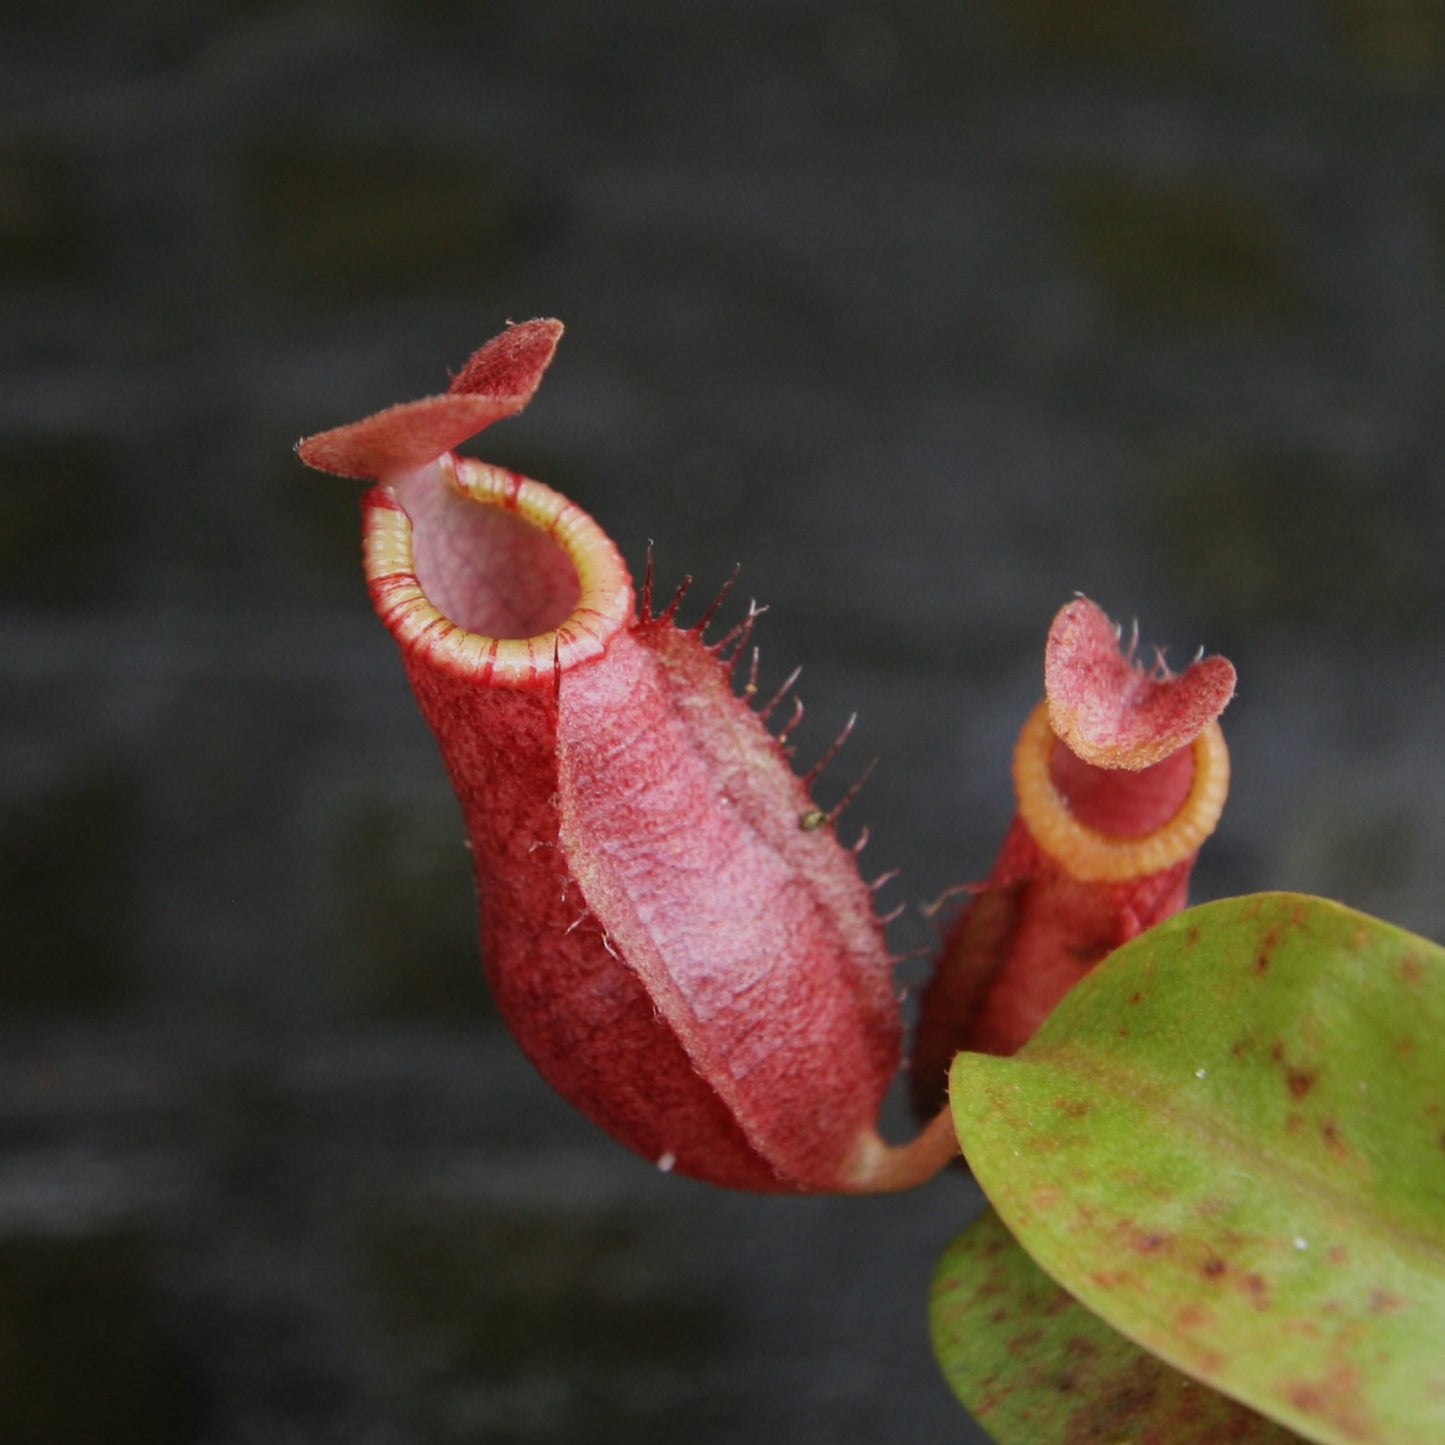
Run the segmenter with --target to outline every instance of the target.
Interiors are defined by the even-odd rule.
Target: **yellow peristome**
[[[388,626],[403,646],[417,647],[452,668],[499,686],[524,686],[601,653],[609,637],[632,619],[633,593],[627,568],[611,539],[585,511],[546,485],[470,458],[443,456],[433,464],[444,471],[438,484],[453,487],[471,502],[504,510],[552,538],[577,572],[578,596],[561,624],[528,637],[497,637],[471,631],[448,618],[433,602],[417,578],[413,523],[400,502],[395,485],[382,485],[396,505],[368,506],[364,546],[365,570]]]

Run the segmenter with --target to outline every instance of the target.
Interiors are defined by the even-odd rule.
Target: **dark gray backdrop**
[[[570,330],[537,404],[476,449],[559,486],[595,513],[637,563],[653,538],[664,579],[694,571],[705,595],[741,561],[743,594],[765,600],[765,678],[805,662],[805,760],[858,708],[862,721],[832,784],[883,758],[852,818],[872,827],[871,864],[904,869],[887,898],[918,903],[986,870],[1009,816],[1008,747],[1040,684],[1041,639],[1054,608],[1082,589],[1184,661],[1201,642],[1236,659],[1235,798],[1198,874],[1197,897],[1278,885],[1331,893],[1437,936],[1445,932],[1440,369],[1445,323],[1445,26],[1429,1],[995,0],[486,3],[55,3],[0,33],[0,680],[0,1437],[9,1442],[198,1442],[928,1442],[978,1439],[934,1373],[922,1314],[931,1261],[977,1205],[963,1177],[880,1202],[754,1200],[659,1176],[577,1121],[531,1074],[490,1013],[476,970],[466,853],[438,761],[358,578],[354,485],[305,474],[288,453],[296,436],[430,390],[508,318],[558,314]],[[929,942],[916,908],[896,926],[900,950]]]

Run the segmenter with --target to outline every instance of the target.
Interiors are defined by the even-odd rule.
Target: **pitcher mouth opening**
[[[1139,771],[1103,769],[1075,757],[1052,730],[1047,703],[1040,703],[1023,727],[1015,752],[1013,771],[1020,815],[1039,846],[1081,881],[1120,882],[1161,872],[1193,856],[1217,825],[1228,791],[1229,756],[1218,722],[1209,722],[1193,741],[1160,762]]]
[[[364,550],[367,579],[379,614],[404,648],[425,650],[433,662],[480,682],[501,686],[528,686],[601,654],[612,636],[632,620],[634,601],[629,573],[613,542],[587,513],[544,484],[475,460],[445,455],[423,467],[391,478],[367,495]]]

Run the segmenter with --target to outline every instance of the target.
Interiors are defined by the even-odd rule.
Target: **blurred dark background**
[[[533,1076],[491,1015],[476,969],[468,862],[442,770],[359,579],[355,485],[306,474],[289,454],[295,437],[432,390],[507,319],[555,313],[570,330],[537,403],[475,448],[566,490],[666,580],[694,572],[704,598],[741,562],[742,594],[762,599],[765,678],[805,662],[805,760],[858,708],[862,714],[831,787],[882,756],[853,818],[872,827],[871,867],[904,869],[886,898],[915,905],[986,871],[1009,816],[1008,749],[1039,688],[1042,635],[1055,608],[1082,589],[1183,663],[1201,642],[1238,662],[1234,799],[1197,875],[1196,898],[1278,885],[1332,894],[1438,937],[1445,933],[1445,709],[1441,364],[1445,341],[1445,12],[1431,0],[910,0],[906,3],[387,0],[55,2],[0,11],[0,1177],[0,1439],[8,1444],[491,1443],[976,1441],[929,1360],[923,1311],[930,1265],[977,1204],[964,1177],[880,1201],[750,1199],[660,1176],[576,1120]],[[914,906],[894,929],[899,949],[926,948],[931,928]]]

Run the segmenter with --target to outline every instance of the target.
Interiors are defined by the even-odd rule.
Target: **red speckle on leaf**
[[[1258,1272],[1248,1272],[1241,1277],[1241,1286],[1257,1310],[1266,1310],[1270,1304],[1268,1283]]]
[[[1286,1386],[1286,1397],[1293,1406],[1304,1414],[1319,1419],[1347,1440],[1365,1442],[1377,1439],[1376,1428],[1361,1406],[1359,1398],[1360,1376],[1355,1368],[1341,1365],[1323,1379],[1298,1381]]]
[[[1221,1277],[1226,1271],[1227,1267],[1224,1261],[1216,1256],[1209,1256],[1200,1267],[1200,1272],[1207,1278],[1215,1279]]]
[[[1317,1079],[1316,1073],[1289,1063],[1283,1043],[1277,1040],[1271,1047],[1270,1056],[1272,1060],[1283,1068],[1286,1085],[1291,1096],[1296,1099],[1302,1099],[1310,1093]]]
[[[1136,1283],[1135,1277],[1131,1271],[1113,1269],[1090,1272],[1090,1281],[1104,1291],[1132,1290]]]
[[[1267,930],[1260,942],[1254,961],[1253,970],[1258,976],[1268,972],[1271,964],[1272,956],[1279,943],[1279,929],[1277,925]]]

